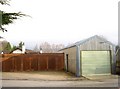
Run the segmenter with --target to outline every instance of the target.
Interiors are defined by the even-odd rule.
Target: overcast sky
[[[34,48],[35,45],[45,41],[56,44],[59,43],[66,44],[71,43],[96,35],[102,35],[110,41],[116,44],[117,44],[118,40],[118,1],[120,0],[11,0],[10,5],[12,6],[0,6],[3,10],[10,12],[18,12],[20,11],[31,16],[32,17],[24,17],[14,22],[16,23],[10,25],[5,27],[9,31],[4,33],[0,32],[0,35],[4,37],[5,39],[13,44],[17,45],[20,41],[24,41],[27,48]]]

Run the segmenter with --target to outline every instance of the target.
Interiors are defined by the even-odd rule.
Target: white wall
[[[22,51],[18,49],[18,50],[13,51],[13,53],[22,53]]]

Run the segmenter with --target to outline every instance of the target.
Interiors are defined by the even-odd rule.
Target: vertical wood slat
[[[63,70],[64,68],[64,54],[62,53],[45,53],[41,54],[18,54],[20,55],[16,54],[4,54],[4,57],[2,61],[2,71],[5,72],[20,71],[38,71],[53,70]]]
[[[46,60],[47,60],[47,71],[48,69],[48,61],[49,63],[48,56]]]

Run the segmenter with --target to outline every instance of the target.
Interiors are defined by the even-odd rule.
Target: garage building
[[[94,36],[93,36],[89,38],[75,43],[71,45],[60,50],[60,52],[61,52],[65,54],[65,70],[76,74],[77,77],[82,76],[99,75],[109,75],[113,73],[115,73],[115,65],[116,61],[115,56],[115,45],[108,41],[102,37],[96,35]]]

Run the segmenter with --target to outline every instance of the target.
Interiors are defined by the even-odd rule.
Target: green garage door
[[[85,76],[90,75],[105,74],[111,74],[111,68],[110,64],[111,66],[110,59],[110,52],[108,51],[81,51],[81,56],[82,62],[81,60],[82,66],[81,65],[82,69],[82,75]]]

